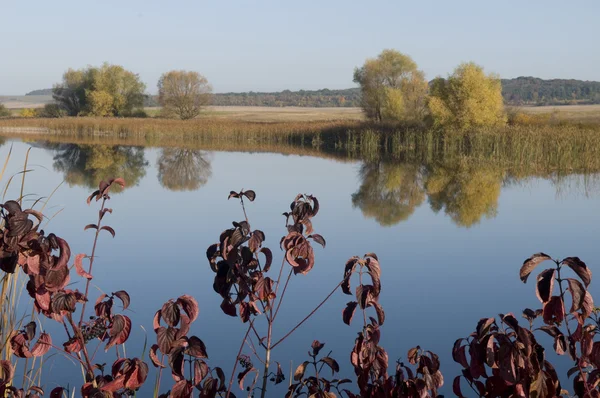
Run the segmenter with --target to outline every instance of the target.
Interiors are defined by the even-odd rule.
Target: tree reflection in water
[[[144,155],[144,149],[140,147],[96,145],[60,144],[54,147],[56,153],[53,166],[55,170],[64,173],[65,181],[70,185],[77,185],[95,189],[99,181],[117,176],[123,177],[127,183],[127,187],[136,185],[145,175],[145,169],[148,165]]]
[[[367,163],[362,166],[360,172],[362,183],[358,191],[352,195],[353,206],[360,208],[365,216],[373,218],[382,226],[390,226],[406,220],[410,217],[418,206],[422,204],[425,198],[422,181],[422,174],[419,166],[414,165],[377,162],[378,163]]]
[[[362,182],[357,192],[352,195],[353,206],[360,208],[365,217],[374,218],[381,226],[391,226],[408,219],[427,197],[432,210],[436,212],[443,210],[459,226],[469,227],[478,223],[484,217],[492,217],[496,215],[499,197],[505,174],[501,169],[477,164],[464,160],[454,162],[427,165],[423,166],[409,163],[364,163],[359,173]]]
[[[174,191],[191,191],[196,190],[206,184],[212,173],[211,164],[208,157],[209,155],[203,151],[198,150],[174,148],[166,148],[161,150],[161,154],[157,162],[158,172],[158,178],[161,185],[167,189]]]

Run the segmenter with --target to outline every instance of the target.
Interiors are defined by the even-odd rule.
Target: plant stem
[[[269,370],[270,360],[271,349],[275,348],[271,346],[272,334],[272,322],[268,319],[268,327],[267,344],[263,374],[263,377],[261,393],[261,398],[265,398],[267,389],[267,383]]]
[[[92,272],[93,264],[95,257],[95,252],[100,231],[103,211],[105,206],[106,198],[103,198],[101,208],[99,214],[96,232],[95,236],[92,250],[90,258],[90,263],[88,273],[91,274]],[[79,326],[83,325],[83,321],[85,314],[86,305],[89,300],[85,300],[83,304],[81,312],[81,318],[80,316]],[[87,279],[84,297],[88,298],[89,288],[91,281],[90,279]]]
[[[307,320],[318,311],[318,310],[335,292],[341,285],[344,281],[342,280],[321,302],[318,306],[314,308],[311,312],[284,336],[272,345],[271,349],[273,349],[282,342],[301,326]]]
[[[245,335],[239,348],[237,356],[236,356],[234,365],[232,370],[228,387],[227,392],[225,398],[229,398],[232,386],[233,380],[237,366],[240,357],[245,343],[247,338],[250,331],[253,327],[253,323],[254,321],[252,318],[249,325]]]
[[[564,298],[565,293],[562,284],[563,281],[561,277],[561,265],[557,260],[557,280],[559,288],[561,301],[563,307],[563,311],[565,315],[565,319],[564,319],[569,339],[569,341],[573,341],[568,319],[567,310],[565,305]],[[575,350],[574,357],[575,355],[575,363],[578,368],[580,372],[581,378],[586,390],[586,396],[592,396],[587,382],[587,378],[583,380],[583,375],[586,374],[583,369],[578,358]],[[581,346],[581,340],[580,343]]]
[[[279,309],[281,305],[291,277],[292,276],[293,268],[291,268],[289,273],[285,284],[280,298],[279,298],[277,307],[275,311],[274,315],[272,315],[272,321],[274,321],[279,311]]]

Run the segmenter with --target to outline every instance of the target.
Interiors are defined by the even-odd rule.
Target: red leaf
[[[232,303],[229,298],[223,300],[220,306],[220,307],[224,313],[230,316],[235,317],[237,316],[237,312],[235,304]]]
[[[92,275],[85,271],[82,264],[82,260],[87,256],[84,254],[77,254],[75,258],[74,264],[78,275],[89,280],[93,279]]]
[[[273,257],[271,250],[267,248],[263,248],[259,251],[265,255],[265,262],[263,266],[263,270],[264,272],[268,272],[271,266]]]
[[[32,356],[37,357],[45,355],[50,349],[52,345],[52,340],[49,334],[45,333],[41,333],[41,334],[36,343],[32,348],[31,351]]]
[[[160,368],[165,368],[165,365],[159,360],[157,355],[157,351],[160,347],[156,344],[153,344],[150,349],[149,354],[152,363],[155,367]]]
[[[161,316],[164,321],[171,327],[175,327],[179,323],[180,317],[180,312],[179,308],[175,302],[171,301],[166,301],[161,309]]]
[[[184,311],[188,316],[190,318],[190,322],[194,322],[197,318],[199,314],[199,307],[197,301],[191,296],[187,295],[183,295],[178,298],[177,303],[180,304]]]
[[[241,390],[245,390],[244,386],[244,382],[245,378],[250,372],[254,372],[255,376],[252,384],[248,387],[247,391],[253,391],[255,385],[259,375],[258,370],[253,367],[251,367],[247,368],[238,374],[238,378],[239,386]]]
[[[101,391],[113,392],[113,393],[125,387],[125,375],[121,375],[117,377],[112,381],[100,387]]]
[[[191,336],[188,341],[188,346],[185,352],[189,355],[198,358],[208,358],[205,344],[199,338],[195,336]]]
[[[14,375],[14,368],[10,361],[4,360],[0,360],[0,369],[2,369],[3,373],[3,375],[2,380],[7,383],[8,383],[13,379]]]
[[[92,199],[94,199],[98,194],[99,196],[100,192],[101,191],[97,190],[93,192],[87,199],[87,204],[89,205],[91,203]]]
[[[551,257],[544,253],[538,253],[525,260],[520,270],[520,278],[525,284],[528,278],[528,277],[535,268],[541,263],[547,260],[551,260]]]
[[[462,394],[460,384],[460,377],[462,376],[456,376],[453,382],[453,392],[457,397],[461,398],[465,397]]]
[[[123,310],[125,310],[129,307],[130,303],[130,298],[129,294],[125,291],[123,290],[119,290],[121,291],[114,292],[113,295],[119,298],[123,304]]]
[[[184,379],[177,382],[172,389],[170,397],[173,398],[193,398],[193,385],[188,381]]]
[[[113,237],[114,239],[115,235],[115,232],[113,228],[109,226],[104,226],[99,230],[105,230],[109,232]]]
[[[543,311],[543,318],[545,323],[549,325],[560,324],[564,319],[565,315],[563,302],[560,296],[553,296],[548,302],[544,304]]]
[[[84,227],[84,231],[91,228],[92,229],[96,229],[97,231],[98,227],[96,224],[89,224]]]
[[[583,286],[577,279],[567,278],[568,283],[569,287],[569,291],[571,292],[572,298],[572,304],[571,308],[569,312],[572,313],[579,310],[583,306],[586,294],[586,290]]]
[[[536,293],[537,296],[543,304],[549,301],[552,293],[554,282],[555,269],[547,269],[540,273],[537,278]]]
[[[117,184],[121,186],[124,189],[126,184],[124,178],[118,177],[120,178],[117,178],[110,180],[109,184],[111,185],[113,184]]]
[[[592,276],[591,270],[586,266],[586,264],[577,257],[571,257],[565,258],[562,262],[562,264],[565,264],[571,268],[581,279],[586,287],[587,288],[591,282]]]
[[[114,345],[119,345],[125,343],[129,337],[131,330],[131,321],[128,317],[123,315],[118,314],[113,317],[109,333],[110,338],[105,348],[105,352]]]
[[[194,379],[197,385],[205,378],[210,371],[209,367],[208,366],[205,362],[200,360],[196,360],[194,363]]]

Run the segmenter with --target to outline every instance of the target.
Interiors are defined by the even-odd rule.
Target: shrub
[[[10,110],[5,107],[5,105],[0,103],[0,117],[7,117],[11,116],[11,114]]]

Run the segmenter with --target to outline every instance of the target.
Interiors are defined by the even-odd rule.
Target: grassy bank
[[[167,147],[173,146],[211,150],[263,151],[300,154],[372,161],[382,159],[415,161],[428,163],[447,159],[468,158],[473,160],[491,162],[511,168],[526,169],[529,174],[536,169],[545,171],[600,171],[600,125],[582,125],[570,123],[542,123],[536,118],[498,129],[481,129],[476,131],[458,132],[388,125],[375,125],[360,121],[264,122],[245,122],[231,119],[205,118],[188,121],[159,119],[64,118],[60,119],[0,119],[0,132],[6,135],[66,142]]]

